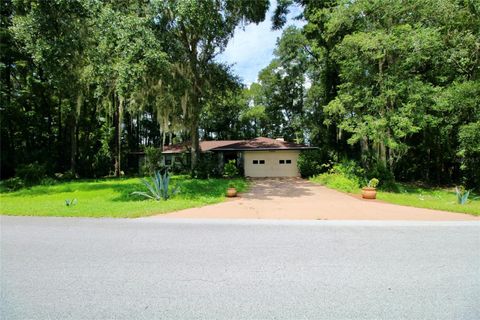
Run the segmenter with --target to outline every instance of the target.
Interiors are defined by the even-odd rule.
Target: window
[[[279,164],[284,164],[285,162],[285,160],[279,160]]]
[[[253,160],[253,164],[258,164],[258,160]]]
[[[291,164],[291,160],[286,160],[286,164]]]
[[[172,160],[170,159],[165,159],[165,165],[167,165],[167,166],[172,164]]]
[[[259,160],[259,164],[265,164],[265,160]]]
[[[253,160],[252,163],[255,164],[265,164],[265,160]]]

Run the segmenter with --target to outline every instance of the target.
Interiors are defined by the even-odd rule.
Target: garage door
[[[297,163],[299,152],[298,150],[279,150],[275,151],[246,151],[244,154],[245,176],[250,177],[293,177],[300,176],[297,167]]]

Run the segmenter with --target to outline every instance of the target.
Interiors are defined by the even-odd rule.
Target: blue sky
[[[272,31],[271,19],[277,2],[272,1],[265,20],[257,25],[255,24],[249,24],[244,29],[240,28],[236,29],[234,36],[229,42],[227,47],[224,52],[217,57],[217,61],[225,62],[229,64],[233,64],[233,69],[236,74],[240,76],[245,84],[249,85],[257,79],[258,72],[267,66],[273,58],[273,51],[277,42],[277,38],[281,36],[282,30],[278,30]],[[299,27],[305,25],[304,21],[293,20],[301,11],[299,7],[295,7],[290,10],[286,26],[294,24]]]

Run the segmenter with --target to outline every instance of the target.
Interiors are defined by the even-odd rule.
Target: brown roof
[[[256,150],[287,150],[291,149],[295,150],[306,149],[313,149],[313,147],[309,147],[305,145],[274,139],[263,137],[260,137],[249,140],[234,140],[200,141],[200,148],[202,152],[211,151],[233,151]],[[174,144],[176,145],[165,146],[163,153],[181,153],[186,151],[189,144]]]
[[[200,148],[203,152],[224,148],[234,144],[242,142],[242,140],[214,140],[210,141],[200,141]]]
[[[211,150],[229,145],[237,143],[243,141],[241,140],[213,140],[209,141],[200,141],[200,148],[202,152],[210,151]],[[164,146],[164,150],[163,153],[181,153],[187,151],[187,148],[190,148],[190,143],[180,143],[182,144],[177,144],[166,146]]]
[[[180,144],[176,144],[165,146],[164,145],[163,152],[164,153],[181,153],[185,151],[186,151],[186,144],[182,144],[184,143]]]
[[[245,140],[232,144],[227,145],[214,150],[277,150],[300,149],[308,149],[312,148],[302,144],[298,144],[281,140],[274,139],[263,137],[259,137],[254,139],[249,140]]]

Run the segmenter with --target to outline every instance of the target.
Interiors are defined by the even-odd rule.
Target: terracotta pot
[[[226,197],[235,197],[237,196],[237,192],[236,188],[228,188],[227,191],[226,195],[228,196]]]
[[[362,189],[362,198],[367,199],[376,199],[376,188],[369,187],[365,187],[363,188]]]

